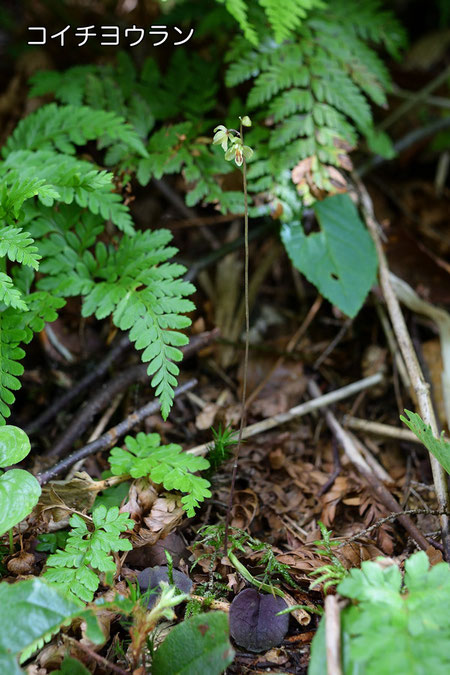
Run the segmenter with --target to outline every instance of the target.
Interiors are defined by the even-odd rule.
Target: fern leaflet
[[[141,432],[134,438],[130,436],[125,437],[126,450],[116,447],[112,449],[109,459],[113,475],[129,474],[133,478],[148,476],[153,482],[161,484],[168,490],[174,489],[187,493],[181,500],[184,508],[190,517],[195,516],[195,510],[204,499],[211,496],[209,481],[194,474],[195,471],[208,469],[211,464],[204,458],[195,456],[182,452],[181,446],[174,444],[161,446],[159,433],[147,434]]]
[[[47,558],[47,569],[44,574],[44,578],[69,590],[70,595],[75,596],[86,602],[91,602],[99,585],[99,573],[116,573],[116,565],[111,555],[111,551],[127,551],[132,549],[131,541],[120,537],[121,533],[133,528],[135,522],[125,513],[119,513],[118,507],[112,507],[108,509],[104,506],[98,506],[92,514],[92,522],[93,530],[89,529],[84,518],[76,514],[72,515],[69,522],[72,528],[68,536],[64,550],[59,550]]]

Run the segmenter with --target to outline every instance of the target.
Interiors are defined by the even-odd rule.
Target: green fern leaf
[[[100,582],[98,572],[116,572],[116,564],[110,553],[114,552],[131,550],[132,546],[129,540],[120,537],[121,533],[133,528],[135,522],[125,513],[119,513],[118,507],[112,507],[108,509],[104,506],[99,506],[94,511],[92,517],[93,530],[89,529],[85,521],[81,516],[74,514],[69,521],[72,528],[67,539],[64,550],[59,550],[47,558],[47,569],[43,576],[50,581],[58,585],[64,586],[69,589],[71,594],[86,602],[92,601]]]
[[[37,252],[37,248],[34,243],[28,232],[24,231],[20,228],[7,226],[5,227],[0,227],[0,256],[7,256],[12,261],[16,261],[25,265],[31,266],[33,269],[37,270],[39,266],[39,261],[40,257]]]
[[[100,214],[105,219],[110,219],[121,231],[131,234],[134,230],[129,210],[122,201],[120,195],[111,191],[113,177],[111,173],[98,170],[89,162],[53,152],[41,150],[37,151],[21,150],[10,153],[0,168],[0,176],[3,171],[5,177],[13,182],[17,178],[19,171],[25,180],[33,175],[37,176],[52,188],[53,192],[38,193],[38,199],[46,206],[51,206],[56,199],[68,204],[74,201],[81,207],[87,207],[93,214]]]
[[[52,103],[42,107],[19,122],[13,133],[8,139],[2,150],[2,156],[6,157],[12,152],[20,150],[51,150],[55,149],[65,154],[75,154],[75,145],[84,145],[87,141],[96,139],[100,137],[107,138],[110,142],[119,140],[131,150],[144,157],[147,155],[145,148],[133,128],[122,118],[112,112],[84,106],[62,106]]]
[[[259,4],[264,8],[270,23],[273,28],[276,41],[280,43],[289,38],[306,17],[309,11],[315,8],[322,8],[326,6],[322,0],[283,0],[282,4],[277,0],[259,0]]]
[[[20,381],[17,379],[23,374],[24,368],[19,362],[25,355],[23,349],[19,346],[26,336],[25,332],[21,327],[21,320],[20,313],[10,309],[0,312],[0,424],[5,424],[5,419],[10,416],[10,406],[14,403],[15,397],[12,392],[20,389]]]
[[[194,472],[208,469],[211,464],[204,458],[195,456],[182,452],[181,446],[174,444],[161,446],[159,433],[145,434],[141,432],[134,438],[128,435],[125,439],[127,450],[116,447],[112,449],[109,459],[112,473],[116,475],[128,474],[134,478],[148,476],[154,482],[162,485],[168,490],[178,490],[189,494],[182,497],[182,504],[190,517],[195,516],[195,510],[204,499],[211,496],[209,481],[194,474]]]

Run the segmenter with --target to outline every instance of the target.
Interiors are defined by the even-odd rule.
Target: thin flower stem
[[[246,406],[247,384],[249,345],[249,249],[248,226],[248,202],[247,181],[246,158],[243,154],[243,179],[244,201],[244,291],[245,317],[245,345],[244,358],[243,381],[241,404],[241,410],[238,440],[235,451],[229,497],[228,501],[224,537],[224,550],[226,556],[228,549],[228,534],[234,493],[243,432],[246,421]],[[240,136],[243,145],[244,143],[242,119],[240,126]]]

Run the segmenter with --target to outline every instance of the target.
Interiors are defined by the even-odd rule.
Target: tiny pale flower
[[[242,125],[248,127],[252,126],[252,123],[248,115],[246,115],[240,120],[242,121]]]
[[[215,134],[213,140],[213,144],[221,144],[222,149],[226,152],[228,145],[229,133],[228,129],[223,125],[218,125],[214,130]]]

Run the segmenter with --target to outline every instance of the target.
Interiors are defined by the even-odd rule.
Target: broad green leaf
[[[228,634],[228,618],[224,612],[211,612],[192,617],[179,624],[172,630],[154,655],[152,666],[152,675],[196,675],[203,673],[210,675],[220,675],[233,660],[234,652],[230,644]]]
[[[0,478],[0,536],[16,525],[29,515],[38,501],[41,491],[40,485],[36,478],[29,472],[19,469],[13,469],[4,473]]]
[[[405,409],[405,412],[408,417],[400,416],[400,418],[413,432],[425,446],[428,450],[441,464],[448,474],[450,474],[450,443],[446,442],[443,438],[438,439],[434,436],[430,425],[426,425],[419,415]]]
[[[0,427],[0,466],[4,467],[18,463],[28,455],[31,447],[27,434],[21,429],[15,426],[9,425]]]
[[[61,664],[60,669],[52,671],[51,675],[89,675],[89,672],[81,662],[71,657],[66,656]]]
[[[450,566],[446,563],[439,563],[431,568],[426,554],[422,551],[411,556],[405,563],[404,585],[402,589],[401,572],[396,564],[384,567],[373,561],[364,562],[361,569],[353,569],[337,589],[340,595],[351,598],[353,602],[341,611],[342,670],[345,675],[390,675],[394,673],[405,675],[446,675],[450,670],[450,616],[448,609],[450,598]],[[320,675],[327,672],[325,641],[325,619],[323,618],[312,644],[308,675]]]
[[[356,316],[376,278],[377,262],[375,247],[349,196],[345,194],[333,196],[315,204],[314,209],[320,225],[320,232],[305,235],[302,225],[297,221],[282,224],[281,237],[294,266],[306,276],[330,302],[336,305],[346,314],[351,317]]]
[[[91,612],[86,612],[81,603],[68,598],[58,589],[39,578],[35,578],[11,584],[4,582],[0,583],[0,672],[15,675],[23,672],[17,664],[17,658],[24,653],[30,654],[60,629],[61,625],[80,615],[85,619],[88,613],[92,616]],[[98,629],[95,634],[91,628],[89,632],[89,638],[98,642]],[[92,628],[92,620],[88,624]]]

